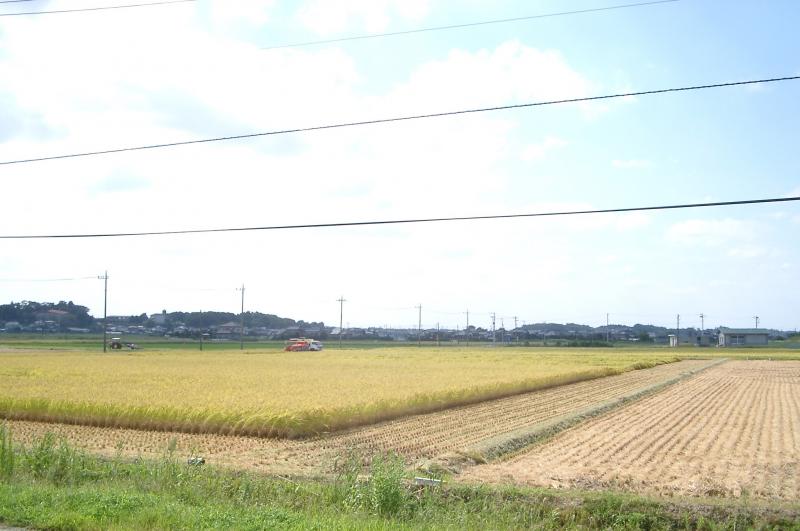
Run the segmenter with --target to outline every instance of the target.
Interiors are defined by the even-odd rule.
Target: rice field
[[[673,361],[672,352],[600,349],[426,348],[419,349],[397,348],[290,353],[279,351],[139,351],[119,353],[28,351],[0,351],[0,418],[156,430],[282,437],[299,437],[506,396],[581,381]]]

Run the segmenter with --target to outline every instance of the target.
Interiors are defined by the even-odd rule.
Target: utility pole
[[[441,346],[440,339],[440,325],[438,321],[437,323],[437,334],[436,336],[437,346]]]
[[[705,317],[703,313],[702,312],[699,316],[701,320],[701,335],[703,331],[704,333],[704,317]]]
[[[243,284],[241,288],[236,289],[241,291],[241,304],[240,325],[240,350],[243,350],[244,323],[244,303],[245,285]]]
[[[421,303],[416,307],[418,310],[418,347],[421,347],[421,313],[422,307]]]
[[[495,327],[496,317],[496,313],[492,311],[491,317],[492,315],[492,334],[493,332],[492,342],[493,346],[496,345],[496,334]]]
[[[679,345],[680,335],[680,316],[681,315],[677,314],[677,320],[676,339],[676,346]]]
[[[343,299],[343,295],[337,300],[340,304],[340,317],[339,340],[339,349],[343,348],[342,347],[343,324],[343,303],[347,300]]]
[[[518,329],[517,323],[518,319],[517,316],[515,316],[513,317],[514,321],[514,341],[517,342],[518,340],[518,333],[517,329]]]
[[[466,325],[465,329],[466,341],[466,346],[469,346],[469,310],[467,310],[466,313]]]
[[[755,323],[755,327],[757,330],[759,321],[759,316],[754,316]]]
[[[607,313],[606,316],[606,342],[608,343],[610,342],[609,325],[609,313]]]
[[[108,278],[108,274],[107,269],[103,276],[99,276],[96,278],[104,280],[104,308],[103,331],[103,353],[107,352],[107,298]]]

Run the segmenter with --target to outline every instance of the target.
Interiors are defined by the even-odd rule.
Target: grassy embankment
[[[33,420],[143,429],[285,437],[297,437],[460,405],[595,378],[675,360],[670,351],[615,351],[611,349],[441,348],[428,347],[420,349],[328,350],[321,352],[289,353],[278,351],[139,351],[105,354],[96,352],[0,351],[0,379],[0,418]]]
[[[724,501],[666,501],[613,493],[558,492],[541,489],[494,488],[448,485],[427,489],[411,486],[399,460],[388,457],[376,459],[370,476],[364,476],[357,459],[348,459],[336,478],[328,481],[292,480],[193,465],[177,461],[167,449],[162,460],[136,462],[91,457],[48,435],[28,448],[13,447],[9,432],[0,424],[0,523],[43,529],[455,529],[726,529],[767,528],[798,529],[799,506],[764,506],[746,500]]]

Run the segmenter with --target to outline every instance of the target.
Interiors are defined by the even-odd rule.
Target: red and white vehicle
[[[319,341],[307,338],[292,338],[287,341],[284,350],[293,352],[300,351],[321,351],[323,348],[323,344]]]

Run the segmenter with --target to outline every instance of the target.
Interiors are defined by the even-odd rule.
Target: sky
[[[0,161],[419,114],[665,88],[800,75],[800,10],[794,0],[743,1],[688,0],[455,29],[301,46],[297,43],[614,6],[614,1],[408,0],[200,0],[160,6],[32,16],[0,16]],[[773,83],[519,109],[0,166],[0,235],[132,232],[540,212],[800,196],[800,81]],[[423,327],[464,327],[468,310],[471,325],[489,327],[494,312],[499,326],[538,322],[637,323],[699,325],[747,327],[794,329],[800,326],[800,203],[779,203],[656,212],[402,225],[117,238],[0,240],[0,302],[72,300],[103,316],[103,271],[109,271],[108,315],[209,310],[239,312],[243,284],[245,309],[338,326],[341,296],[346,326],[416,327],[421,304]],[[0,14],[134,3],[121,0],[38,0],[0,5]]]

